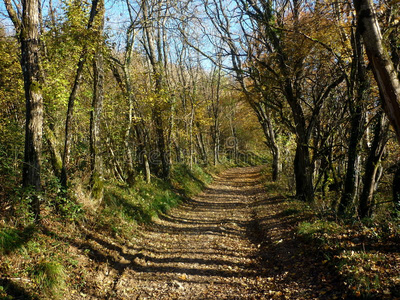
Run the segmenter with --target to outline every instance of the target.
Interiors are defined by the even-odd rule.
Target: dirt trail
[[[293,225],[282,213],[281,200],[268,197],[259,179],[260,168],[235,168],[222,173],[204,192],[174,209],[141,232],[137,239],[128,246],[107,245],[100,237],[90,237],[100,246],[114,252],[114,255],[104,256],[92,281],[101,283],[97,289],[93,288],[85,295],[86,299],[271,299],[332,299],[341,294],[330,275],[314,255],[305,256],[303,246],[297,243],[291,229]],[[94,255],[93,259],[99,260],[99,255]]]

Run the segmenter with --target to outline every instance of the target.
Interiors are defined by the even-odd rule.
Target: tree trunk
[[[128,125],[125,134],[124,142],[126,151],[127,159],[127,180],[129,185],[132,186],[134,183],[134,178],[135,174],[133,158],[132,147],[131,135],[133,123],[134,110],[134,103],[133,94],[130,75],[129,72],[129,68],[130,58],[125,63],[123,67],[126,90],[126,97],[128,100],[129,105],[128,116],[127,114],[128,120]],[[138,142],[141,143],[141,141]]]
[[[158,99],[161,95],[164,83],[164,75],[162,47],[161,34],[160,32],[161,28],[156,27],[152,22],[149,10],[148,4],[146,1],[142,1],[142,5],[144,21],[147,26],[144,27],[144,42],[146,49],[146,53],[150,62],[154,79],[154,91],[157,99],[152,113],[155,127],[157,145],[160,156],[162,168],[161,177],[165,179],[169,178],[170,172],[170,161],[169,154],[166,147],[162,114],[161,104],[162,99]],[[157,12],[161,15],[161,10]],[[156,22],[160,22],[159,18]]]
[[[281,170],[280,157],[280,150],[278,144],[276,140],[276,134],[272,122],[271,122],[269,113],[267,111],[266,105],[264,105],[265,109],[264,111],[259,103],[251,103],[254,110],[258,118],[258,120],[263,130],[264,135],[266,139],[266,143],[268,147],[271,152],[273,160],[272,161],[272,181],[278,181]]]
[[[161,112],[158,108],[155,108],[153,112],[153,117],[155,124],[156,132],[157,144],[160,156],[161,162],[162,172],[161,176],[165,179],[169,178],[170,171],[170,167],[169,162],[170,164],[169,154],[166,148],[164,132],[164,129]]]
[[[101,147],[100,132],[100,123],[104,94],[104,79],[103,56],[100,49],[95,56],[93,64],[94,74],[94,90],[90,120],[90,150],[91,172],[91,179],[90,181],[92,197],[96,199],[101,199],[103,194],[102,171],[102,157],[100,147]]]
[[[312,170],[308,146],[300,141],[298,141],[297,144],[295,157],[294,162],[294,169],[296,184],[296,197],[300,200],[311,203],[314,199],[314,193],[312,177]]]
[[[393,199],[394,207],[397,212],[400,212],[400,164],[398,164],[398,166],[393,178],[393,183],[392,187],[393,195]]]
[[[57,146],[57,139],[54,132],[54,125],[50,124],[46,131],[47,143],[48,145],[51,158],[51,164],[53,169],[54,175],[58,178],[60,178],[62,165],[62,159],[61,154]]]
[[[290,106],[293,115],[294,123],[296,124],[295,128],[296,138],[296,152],[294,162],[294,170],[296,182],[296,197],[301,200],[307,202],[312,203],[314,200],[313,173],[313,169],[310,157],[309,146],[309,135],[307,134],[306,121],[302,108],[298,100],[295,96],[294,92],[296,89],[292,88],[292,83],[290,79],[285,79],[285,96]]]
[[[219,162],[219,155],[220,143],[220,139],[219,122],[217,118],[214,120],[214,124],[212,127],[212,132],[213,150],[213,163],[215,167]]]
[[[70,150],[72,122],[73,118],[75,101],[77,94],[79,88],[81,83],[83,68],[86,62],[88,47],[87,43],[83,47],[78,63],[75,78],[71,92],[69,98],[68,104],[66,121],[65,128],[65,136],[63,156],[62,163],[61,175],[60,180],[63,187],[67,188],[68,175],[68,171],[70,156]],[[87,28],[90,29],[92,28],[95,16],[99,13],[98,8],[99,0],[93,0],[92,3],[90,15]]]
[[[144,157],[144,161],[145,177],[146,183],[150,184],[151,182],[151,175],[149,162],[148,158],[146,154],[144,154],[143,159]]]
[[[377,18],[373,0],[353,0],[357,15],[361,34],[363,38],[368,58],[372,66],[373,72],[381,93],[383,102],[382,105],[396,134],[398,140],[400,143],[400,86],[397,73],[394,68],[393,63],[387,52],[384,48],[382,42],[383,39]]]
[[[43,101],[41,84],[39,46],[39,34],[38,30],[39,24],[39,0],[27,0],[23,2],[23,8],[22,25],[20,35],[22,57],[21,58],[21,65],[24,77],[24,85],[26,104],[25,148],[23,171],[23,187],[32,188],[37,192],[41,191],[41,159],[42,141],[43,119]],[[39,220],[40,216],[40,205],[38,195],[34,195],[32,205],[35,220]]]
[[[272,181],[276,182],[279,178],[280,173],[281,171],[280,156],[280,152],[279,148],[275,143],[275,145],[272,149],[273,160],[272,163]]]
[[[359,170],[360,167],[359,162],[360,143],[365,129],[364,126],[366,121],[365,118],[364,106],[367,90],[369,85],[367,76],[366,75],[366,67],[363,58],[363,49],[361,41],[361,29],[358,23],[354,34],[352,31],[351,39],[353,54],[353,59],[352,63],[351,74],[348,85],[348,97],[351,119],[350,138],[348,148],[348,155],[347,166],[344,189],[338,209],[338,213],[341,215],[345,214],[351,204],[355,203],[355,201],[358,195],[357,191]]]
[[[97,48],[93,60],[93,75],[94,79],[93,86],[93,90],[92,109],[90,115],[90,150],[91,172],[90,187],[91,185],[91,193],[93,198],[102,200],[103,194],[103,187],[102,176],[103,178],[101,147],[100,125],[104,94],[104,62],[102,50],[103,45],[102,41],[103,37],[104,21],[104,0],[99,0],[96,16],[97,14],[99,18],[96,23],[97,43]]]
[[[376,182],[378,179],[377,173],[379,166],[380,161],[383,154],[384,150],[387,140],[387,136],[388,130],[386,118],[380,113],[379,118],[375,127],[375,133],[373,142],[367,159],[363,181],[363,188],[360,199],[359,208],[358,208],[360,219],[372,215],[372,210],[374,203],[373,199],[376,185]]]
[[[358,174],[359,166],[359,162],[358,158],[359,154],[359,146],[361,138],[362,137],[365,118],[364,118],[361,105],[358,105],[355,112],[352,117],[351,124],[351,132],[348,149],[348,159],[346,175],[344,185],[344,190],[339,204],[338,213],[342,216],[354,201],[356,197],[356,190]]]

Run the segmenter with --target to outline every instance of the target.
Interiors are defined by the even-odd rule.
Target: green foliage
[[[343,229],[335,222],[323,220],[317,220],[313,222],[303,222],[299,224],[298,232],[302,235],[313,238],[317,237],[321,238],[323,236],[337,233],[341,231]]]
[[[366,299],[373,298],[373,294],[382,287],[382,279],[376,272],[372,272],[378,270],[378,266],[383,264],[384,258],[380,253],[371,253],[352,251],[343,251],[338,257],[340,260],[338,267],[340,273],[345,275],[347,284],[352,287],[355,295],[360,296]]]
[[[46,190],[45,199],[47,200],[46,204],[61,216],[64,220],[73,221],[77,221],[81,219],[84,215],[84,211],[81,204],[76,201],[76,199],[63,188],[58,178],[51,175],[46,181]]]
[[[189,166],[182,164],[178,164],[173,166],[172,172],[171,181],[174,187],[180,191],[180,192],[186,196],[191,196],[196,194],[200,192],[204,188],[206,184],[210,183],[213,177],[198,165],[194,164],[191,170]]]
[[[72,221],[76,221],[81,219],[84,215],[84,211],[81,204],[69,198],[64,198],[59,207],[59,212],[62,217],[67,220]]]
[[[13,220],[15,225],[25,227],[31,225],[34,221],[34,214],[32,209],[32,205],[37,198],[43,199],[43,193],[35,191],[31,188],[16,187],[13,191],[10,198],[10,203],[12,210],[11,216]]]
[[[22,243],[22,239],[18,230],[9,228],[5,228],[0,231],[0,251],[3,255],[9,253],[16,248],[18,248]]]
[[[44,292],[45,295],[52,299],[57,299],[62,297],[66,285],[65,281],[66,277],[63,266],[57,262],[43,261],[35,266],[32,271],[32,275],[33,279],[38,285],[40,290]]]
[[[15,228],[8,228],[8,227],[0,229],[0,253],[4,255],[8,254],[22,247],[32,236],[33,231],[35,227],[29,226],[22,231]]]
[[[5,202],[12,193],[12,190],[18,185],[21,175],[24,141],[24,113],[25,107],[24,102],[23,79],[19,59],[19,49],[16,38],[6,37],[4,31],[0,24],[0,117],[0,203]]]
[[[143,180],[143,176],[138,176],[134,185],[130,186],[107,182],[105,187],[102,210],[98,217],[98,221],[99,225],[104,226],[113,231],[114,233],[129,236],[133,224],[137,223],[141,224],[150,222],[154,218],[181,203],[184,197],[188,197],[200,192],[204,188],[207,183],[211,182],[212,176],[199,166],[195,164],[192,169],[183,164],[173,166],[171,177],[171,182],[165,182],[154,177],[152,183],[148,184]]]

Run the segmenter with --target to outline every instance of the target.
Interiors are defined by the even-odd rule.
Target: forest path
[[[129,246],[117,247],[114,250],[119,252],[112,269],[99,267],[97,276],[92,277],[98,284],[99,288],[92,290],[85,298],[106,299],[333,299],[342,294],[334,279],[330,278],[329,272],[315,255],[305,253],[306,249],[297,240],[293,232],[294,220],[284,214],[285,205],[279,197],[269,198],[260,179],[260,167],[230,169],[218,176],[213,183],[200,194],[184,203],[145,228]]]

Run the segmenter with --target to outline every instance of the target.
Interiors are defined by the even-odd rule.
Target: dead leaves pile
[[[319,220],[310,225],[315,225],[314,230],[310,230],[311,234],[304,234],[302,235],[315,241],[319,250],[326,258],[324,263],[332,265],[341,276],[344,283],[347,287],[350,295],[354,297],[380,299],[400,299],[400,255],[399,251],[400,231],[400,226],[392,222],[386,222],[383,224],[369,224],[369,226],[362,224],[345,225],[327,221],[324,223]],[[326,223],[332,224],[327,227]],[[301,223],[299,227],[301,230]]]

